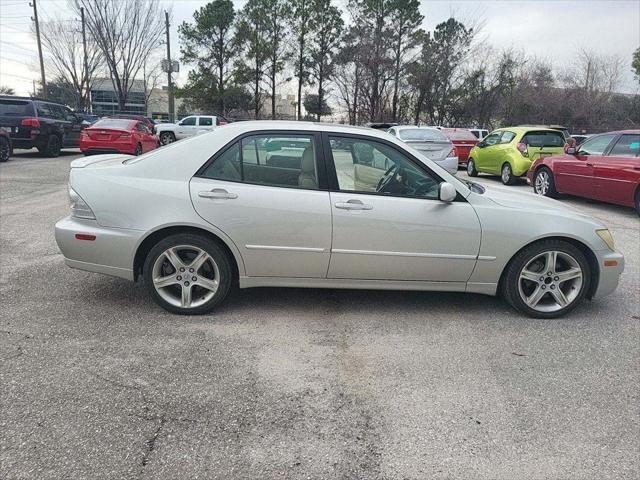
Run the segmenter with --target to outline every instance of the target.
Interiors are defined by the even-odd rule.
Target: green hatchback
[[[500,175],[502,182],[506,185],[511,185],[515,183],[518,177],[525,175],[533,162],[539,158],[564,153],[565,139],[561,131],[551,129],[520,127],[498,129],[492,132],[473,148],[469,154],[467,169],[468,175],[474,177],[481,173]]]

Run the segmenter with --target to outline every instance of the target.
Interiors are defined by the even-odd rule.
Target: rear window
[[[0,115],[13,116],[35,116],[34,111],[33,104],[28,101],[15,100],[7,99],[0,99]]]
[[[126,119],[118,119],[110,118],[108,119],[103,119],[96,122],[90,127],[94,128],[115,129],[129,129],[131,125],[134,121]]]
[[[477,136],[469,130],[461,129],[443,129],[442,132],[451,140],[459,141],[460,140],[466,140],[475,141],[477,140]]]
[[[565,142],[564,135],[560,132],[529,132],[522,138],[522,143],[532,147],[563,147]]]
[[[413,129],[403,129],[399,130],[399,138],[406,141],[448,141],[441,131],[434,129],[418,128]]]

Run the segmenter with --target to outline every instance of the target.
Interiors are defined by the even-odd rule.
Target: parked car
[[[212,130],[219,126],[225,125],[229,123],[227,119],[221,116],[201,115],[192,115],[184,118],[176,124],[174,123],[164,123],[156,125],[156,132],[159,136],[160,142],[163,145],[204,132]]]
[[[489,132],[487,129],[482,129],[472,128],[468,130],[479,140],[482,140],[487,136]]]
[[[575,135],[571,135],[571,138],[575,141],[575,145],[576,147],[580,145],[592,135],[584,134],[577,134]]]
[[[7,162],[12,154],[12,144],[10,136],[8,132],[2,128],[0,128],[0,162]]]
[[[138,155],[148,152],[160,146],[158,139],[142,121],[116,118],[105,118],[95,123],[82,131],[80,141],[80,150],[86,155],[105,153],[120,153]]]
[[[473,148],[469,154],[467,166],[467,172],[469,176],[474,177],[480,173],[499,174],[504,185],[513,185],[519,177],[527,173],[532,162],[542,157],[558,154],[564,152],[565,139],[561,131],[550,129],[541,129],[533,127],[512,127],[493,131]]]
[[[532,194],[486,188],[456,178],[407,144],[385,133],[354,127],[296,122],[240,122],[221,129],[217,135],[199,135],[139,157],[105,155],[72,161],[69,184],[71,215],[55,224],[55,237],[68,266],[134,280],[143,280],[151,296],[165,309],[180,314],[202,314],[210,311],[225,298],[234,284],[241,288],[275,286],[286,287],[433,290],[501,294],[520,312],[547,319],[570,312],[584,298],[601,298],[616,289],[625,258],[615,251],[612,236],[602,223],[565,207],[562,203]],[[282,167],[269,161],[281,156],[293,138],[298,141],[288,154],[298,159],[296,166]],[[266,149],[266,144],[281,144],[281,150]]]
[[[578,147],[569,147],[564,154],[542,158],[533,163],[528,175],[528,180],[537,194],[552,197],[560,193],[565,193],[621,205],[634,207],[640,216],[640,130],[628,130],[593,135]]]
[[[389,122],[370,122],[364,125],[366,127],[378,130],[387,131],[392,127],[399,125],[397,123]]]
[[[454,152],[458,159],[459,165],[466,165],[470,151],[478,142],[476,136],[467,129],[455,128],[442,128],[441,131],[452,143],[454,147]]]
[[[455,153],[454,145],[438,128],[434,127],[399,126],[389,128],[388,133],[403,142],[412,147],[435,162],[450,173],[457,174],[459,160]]]
[[[75,114],[66,106],[36,98],[0,95],[0,126],[10,134],[14,148],[27,149],[36,148],[43,156],[56,157],[60,154],[61,148],[70,147],[78,147],[80,134],[83,127],[81,117]]]
[[[149,117],[143,115],[131,114],[116,114],[110,115],[106,118],[126,119],[135,120],[144,123],[147,127],[152,133],[156,133],[156,122]]]

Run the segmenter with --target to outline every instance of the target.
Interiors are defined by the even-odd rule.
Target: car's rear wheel
[[[0,162],[4,162],[8,161],[10,156],[11,152],[10,144],[8,139],[4,137],[0,137]]]
[[[60,155],[61,147],[61,140],[57,135],[53,134],[48,137],[46,145],[42,149],[38,149],[41,155],[45,157],[57,157]]]
[[[558,194],[555,188],[555,184],[552,172],[547,167],[543,167],[536,171],[534,176],[533,189],[536,194],[553,198]]]
[[[516,178],[512,171],[511,166],[508,162],[506,162],[502,165],[501,172],[501,180],[504,185],[512,185],[515,183],[517,176]]]
[[[143,269],[143,278],[154,300],[166,310],[179,314],[201,314],[209,312],[227,296],[232,284],[233,271],[229,257],[219,245],[204,236],[189,234],[177,234],[163,239],[152,248],[146,258]]]
[[[138,156],[142,154],[142,148],[141,144],[137,144],[133,155]]]
[[[555,318],[565,314],[574,309],[584,297],[589,289],[591,281],[591,271],[589,263],[583,253],[570,242],[552,239],[537,242],[520,251],[511,261],[503,279],[502,287],[504,296],[513,307],[527,315],[538,318]]]
[[[175,142],[176,139],[174,134],[171,132],[162,132],[160,135],[160,142],[162,145],[166,145]]]
[[[635,208],[638,215],[640,216],[640,187],[638,187],[635,197]]]
[[[471,158],[469,158],[467,164],[467,172],[468,176],[473,177],[477,177],[478,173],[478,172],[475,165],[475,161]]]

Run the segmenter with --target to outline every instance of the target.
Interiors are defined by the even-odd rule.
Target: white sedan
[[[387,134],[364,128],[296,122],[239,122],[140,156],[102,155],[73,161],[70,174],[71,215],[55,224],[56,239],[68,266],[145,282],[152,297],[165,309],[180,314],[207,313],[226,297],[230,289],[267,286],[456,291],[495,295],[500,292],[514,308],[533,317],[552,318],[569,312],[585,298],[600,298],[614,291],[624,266],[623,256],[615,250],[611,234],[600,222],[564,207],[560,202],[531,194],[489,189],[459,180],[414,149]]]

